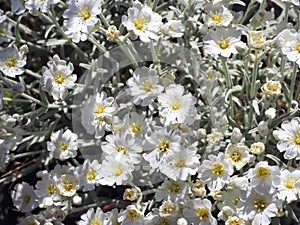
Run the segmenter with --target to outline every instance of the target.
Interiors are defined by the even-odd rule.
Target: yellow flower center
[[[293,142],[294,140],[294,144],[300,146],[300,132],[299,132],[295,135],[294,134]]]
[[[134,122],[133,121],[129,127],[129,131],[130,129],[132,133],[135,134],[138,132],[140,133],[141,131],[141,124],[138,124]]]
[[[147,22],[144,17],[142,17],[138,19],[134,19],[134,25],[136,29],[141,31],[145,31],[145,29],[148,25]]]
[[[237,152],[233,152],[231,155],[231,159],[235,162],[237,162],[241,161],[242,157],[242,156],[239,152],[235,151]]]
[[[94,112],[94,114],[102,114],[104,112],[105,108],[104,106],[98,106]]]
[[[89,225],[101,225],[102,223],[97,219],[92,219],[89,223]]]
[[[181,168],[185,167],[186,163],[186,160],[183,159],[179,161],[174,165],[178,168]]]
[[[122,168],[119,166],[117,166],[114,171],[114,175],[117,177],[121,175],[123,172]]]
[[[31,198],[31,196],[27,194],[25,194],[23,198],[24,202],[27,204],[30,202]]]
[[[86,179],[90,181],[96,180],[95,179],[97,174],[96,173],[93,169],[89,169],[87,170],[85,176],[86,174]]]
[[[47,192],[51,195],[55,194],[57,190],[56,186],[54,184],[50,184],[49,186],[48,184],[47,191]]]
[[[260,167],[257,169],[256,176],[262,179],[265,179],[270,176],[270,172],[267,168],[263,167]]]
[[[269,83],[267,86],[268,90],[272,91],[273,92],[277,92],[279,88],[279,83]]]
[[[106,122],[105,121],[105,117],[99,117],[98,119],[98,123]]]
[[[215,22],[217,23],[221,23],[222,21],[222,15],[217,13],[213,15],[212,15],[211,19]]]
[[[125,147],[121,145],[121,147],[120,145],[117,149],[117,152],[119,152],[123,151],[124,156],[125,155],[128,153],[128,149]]]
[[[199,208],[198,209],[197,208],[195,212],[196,216],[200,219],[198,220],[207,220],[209,216],[209,213],[207,209],[205,208]]]
[[[149,80],[145,80],[143,81],[142,81],[139,87],[140,89],[146,92],[151,92],[153,89],[153,83]]]
[[[4,35],[7,34],[7,29],[3,27],[3,28],[0,29],[0,33]]]
[[[220,163],[216,163],[212,166],[211,171],[211,173],[216,176],[219,177],[223,176],[225,171],[223,165],[219,164]]]
[[[300,43],[299,43],[295,46],[295,50],[300,54]]]
[[[291,189],[295,188],[294,187],[294,182],[290,180],[286,181],[285,184],[286,188]]]
[[[159,221],[157,224],[158,225],[170,225],[170,223],[165,219],[163,218],[160,220]]]
[[[64,142],[60,142],[60,148],[62,151],[66,151],[68,149],[68,145]]]
[[[228,38],[221,37],[218,42],[220,48],[224,50],[225,49],[227,49],[230,45],[229,40],[230,40],[229,36]]]
[[[178,101],[172,104],[170,104],[170,108],[175,111],[179,109],[180,109],[181,105],[182,104]]]
[[[60,85],[64,83],[65,79],[65,77],[63,75],[59,74],[56,76],[55,75],[54,81],[58,84]]]
[[[77,15],[81,17],[84,21],[90,18],[91,16],[91,14],[88,8],[89,7],[81,7],[79,10],[79,11]]]
[[[180,192],[181,190],[180,186],[176,183],[171,183],[169,186],[169,190],[170,192],[175,194]]]
[[[133,222],[140,218],[140,214],[135,210],[133,209],[129,209],[131,210],[128,210],[127,214],[127,218],[132,222]]]
[[[264,197],[256,199],[253,201],[253,204],[257,211],[259,212],[263,211],[266,207],[267,205],[266,201]]]
[[[160,152],[164,153],[168,151],[170,146],[170,145],[169,141],[165,140],[164,140],[160,142],[157,147],[158,147],[159,151]]]
[[[6,63],[6,65],[10,68],[15,67],[17,63],[17,60],[12,58],[13,59],[8,59]]]
[[[70,181],[65,181],[63,186],[65,190],[69,192],[70,191],[73,189],[74,189],[74,184]]]

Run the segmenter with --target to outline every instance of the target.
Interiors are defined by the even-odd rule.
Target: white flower
[[[67,96],[68,92],[68,89],[74,89],[75,87],[75,81],[77,80],[77,76],[74,74],[72,74],[74,68],[72,63],[66,63],[66,61],[60,59],[58,55],[54,55],[52,60],[50,60],[47,64],[48,67],[43,66],[42,71],[43,75],[40,82],[43,90],[53,95],[54,100],[63,99]]]
[[[220,4],[216,4],[214,5],[209,3],[209,4],[206,5],[206,13],[207,13],[204,17],[204,21],[206,25],[210,27],[213,26],[222,26],[226,27],[229,26],[229,25],[233,19],[233,15],[230,12],[224,5]]]
[[[77,146],[77,141],[76,143],[78,136],[74,133],[72,133],[68,128],[64,133],[62,129],[56,132],[51,135],[51,142],[47,142],[47,148],[51,155],[55,158],[61,160],[65,160],[71,157],[75,157],[77,155],[77,151],[78,147]]]
[[[144,223],[144,217],[143,212],[140,211],[137,207],[133,205],[129,205],[124,211],[119,213],[118,222],[119,222],[123,225],[143,225]]]
[[[29,212],[36,208],[38,204],[37,203],[37,198],[34,192],[34,188],[27,183],[25,182],[23,182],[16,185],[15,185],[14,189],[11,193],[11,195],[13,202],[14,205],[19,211],[24,212]]]
[[[143,68],[138,68],[133,72],[133,76],[126,81],[128,82],[126,82],[129,87],[128,91],[133,98],[133,103],[137,105],[141,104],[142,106],[146,106],[150,104],[157,96],[161,91],[162,93],[163,87],[160,85],[158,85],[158,77],[156,71],[157,70],[147,68],[145,67],[141,67]]]
[[[207,135],[206,141],[207,141],[209,146],[214,146],[218,144],[219,144],[220,141],[224,139],[224,135],[216,129],[212,129],[212,132],[211,133]]]
[[[278,211],[278,209],[277,205],[279,204],[278,200],[276,200],[275,195],[270,194],[267,192],[265,192],[261,194],[257,193],[253,188],[250,194],[250,195],[246,192],[241,193],[241,197],[237,207],[240,212],[241,210],[241,216],[245,221],[250,220],[252,220],[252,225],[266,225],[270,224],[271,220],[271,218],[276,216]]]
[[[23,51],[19,51],[15,45],[8,47],[0,51],[0,71],[5,75],[10,77],[15,78],[16,75],[20,75],[24,72],[24,68],[23,68],[26,64],[26,56],[25,56]]]
[[[197,150],[194,146],[190,146],[186,148],[183,148],[179,151],[175,152],[167,159],[165,161],[164,166],[160,166],[160,171],[171,179],[176,180],[178,179],[183,181],[187,179],[189,175],[195,175],[198,170],[200,156],[196,155]]]
[[[102,0],[71,0],[68,5],[70,7],[63,14],[64,21],[63,26],[68,37],[72,38],[72,40],[76,43],[87,40],[92,31],[94,27],[99,21],[97,17],[101,12],[101,6],[103,2]]]
[[[189,201],[187,206],[188,207],[183,209],[183,216],[188,220],[189,224],[206,225],[217,225],[217,220],[212,216],[211,211],[212,204],[211,203],[208,199],[201,199],[197,198]]]
[[[264,143],[260,142],[256,142],[252,144],[250,148],[250,152],[257,155],[261,154],[265,151],[265,147]]]
[[[281,181],[280,185],[278,187],[278,193],[277,195],[279,199],[284,200],[286,200],[288,204],[289,203],[298,199],[299,199],[300,189],[300,171],[297,169],[296,169],[291,172],[290,171],[285,169],[286,170],[281,171],[281,176],[280,174]]]
[[[155,196],[156,201],[167,200],[169,200],[173,202],[186,201],[187,198],[189,193],[189,187],[187,183],[183,181],[177,180],[178,181],[170,180],[167,179],[156,189]]]
[[[89,97],[85,103],[84,104],[82,109],[81,110],[81,121],[83,126],[87,131],[90,135],[95,133],[95,138],[98,139],[104,136],[106,130],[109,131],[111,127],[111,121],[114,114],[116,110],[116,108],[114,104],[114,98],[112,97],[107,97],[107,94],[105,92],[101,92]]]
[[[163,201],[162,205],[159,208],[159,215],[164,218],[176,217],[179,213],[179,207],[177,203],[173,203],[173,202],[169,200],[167,201]]]
[[[140,40],[144,42],[150,42],[150,38],[151,39],[157,40],[158,38],[157,31],[161,28],[162,24],[161,19],[162,21],[162,17],[157,13],[153,12],[151,8],[146,5],[142,5],[139,1],[135,1],[132,7],[128,9],[128,16],[124,15],[122,18],[122,23],[129,31],[133,31],[135,35],[139,36]]]
[[[139,114],[133,111],[129,114],[126,114],[124,117],[123,124],[124,122],[124,129],[129,130],[134,137],[135,135],[135,138],[140,137],[142,137],[146,131],[147,127],[147,125],[145,121],[145,116],[141,114]]]
[[[192,124],[194,121],[197,114],[197,111],[195,106],[194,106],[196,102],[196,98],[191,95],[190,93],[185,95],[184,94],[184,87],[180,85],[174,85],[173,84],[166,88],[165,93],[160,94],[158,97],[158,101],[160,105],[160,115],[162,115],[166,120],[166,124],[173,123],[183,123]]]
[[[295,62],[299,65],[300,65],[300,33],[298,32],[294,37],[293,39],[288,41],[283,45],[282,50],[283,54],[287,56],[288,60]]]
[[[137,143],[136,142],[133,136],[128,132],[119,132],[115,135],[107,135],[106,137],[106,141],[108,142],[103,142],[102,145],[103,154],[102,157],[106,157],[108,155],[114,156],[120,152],[123,153],[121,154],[123,159],[128,161],[128,163],[133,164],[138,164],[141,162],[142,158],[141,154],[142,150],[142,147]]]
[[[269,193],[273,193],[276,189],[280,183],[280,172],[278,166],[269,166],[267,161],[261,161],[256,164],[255,168],[253,168],[249,169],[248,173],[248,177],[250,180],[250,185],[254,188],[256,192],[260,194]]]
[[[100,173],[101,167],[100,163],[96,160],[91,161],[89,160],[85,160],[84,163],[77,168],[76,175],[76,177],[79,183],[79,186],[84,188],[82,189],[85,193],[87,191],[94,190],[96,185],[97,187],[100,183],[101,178]]]
[[[231,216],[226,220],[225,225],[245,225],[245,222],[243,220],[236,216]]]
[[[280,82],[278,81],[268,81],[267,83],[263,84],[263,86],[261,88],[263,93],[266,94],[277,96],[281,93],[281,91],[282,87]]]
[[[111,186],[115,184],[118,185],[125,185],[132,181],[133,177],[132,176],[132,172],[134,169],[133,165],[128,163],[128,161],[124,161],[122,156],[123,152],[120,152],[119,154],[106,156],[102,163],[100,174],[102,178],[100,182],[100,184],[104,185],[108,185]]]
[[[169,20],[168,22],[163,25],[162,29],[162,33],[173,38],[182,37],[184,33],[185,29],[184,25],[182,24],[180,20]]]
[[[37,182],[36,187],[35,193],[36,195],[39,199],[39,203],[44,205],[49,206],[53,205],[55,199],[59,199],[59,195],[57,185],[55,180],[47,173],[48,174],[43,174],[42,180]]]
[[[74,175],[64,174],[58,179],[57,183],[57,187],[59,192],[62,196],[69,197],[75,196],[77,189],[79,189],[78,181]]]
[[[51,5],[59,2],[59,0],[37,0],[39,1],[33,0],[28,0],[26,1],[25,2],[25,8],[28,9],[31,14],[36,15],[37,15],[39,10],[44,13],[48,13],[48,11]]]
[[[297,37],[297,34],[295,30],[289,29],[285,29],[283,30],[275,37],[274,42],[278,47],[283,48],[286,44],[287,43],[293,40]]]
[[[275,132],[279,140],[278,144],[277,142],[277,147],[280,152],[284,152],[285,150],[284,157],[284,158],[289,160],[294,158],[299,159],[300,157],[300,119],[299,117],[295,117],[290,121],[284,121],[281,125],[281,129],[280,129]]]
[[[225,28],[221,27],[211,31],[203,38],[204,42],[204,49],[206,53],[215,57],[216,57],[220,55],[227,58],[232,54],[236,54],[238,53],[238,49],[242,49],[246,47],[245,43],[241,42],[240,39],[241,33],[240,31],[233,28]]]
[[[217,156],[213,155],[208,156],[209,160],[204,160],[201,165],[200,164],[198,178],[200,178],[203,182],[207,183],[207,185],[210,190],[215,189],[219,189],[223,188],[225,184],[229,182],[229,178],[233,173],[233,168],[226,162],[224,153],[220,152]]]
[[[248,147],[241,143],[235,144],[234,145],[230,143],[226,148],[225,153],[225,159],[233,168],[233,166],[238,170],[239,170],[247,164],[250,160],[249,150]]]
[[[163,162],[175,152],[180,150],[181,146],[179,142],[181,138],[180,136],[180,132],[172,130],[169,126],[162,128],[158,127],[154,127],[154,133],[150,130],[148,130],[145,136],[146,141],[145,142],[143,148],[148,151],[144,153],[143,156],[145,160],[149,162],[152,168],[157,168],[163,166]]]
[[[81,215],[81,219],[78,223],[78,225],[100,225],[105,224],[105,219],[106,219],[105,215],[100,207],[97,207],[96,210],[92,208],[91,208],[85,213]]]
[[[265,44],[266,42],[264,37],[264,33],[261,31],[250,31],[249,34],[249,45],[254,48],[258,50],[262,48]]]

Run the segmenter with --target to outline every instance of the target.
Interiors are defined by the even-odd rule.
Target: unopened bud
[[[242,138],[242,134],[239,128],[235,127],[232,132],[231,141],[234,145],[235,144],[239,142],[240,142],[240,141]]]

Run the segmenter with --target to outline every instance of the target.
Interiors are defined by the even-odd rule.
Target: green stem
[[[289,106],[288,111],[289,113],[292,106],[292,102],[293,98],[294,90],[297,74],[298,68],[298,64],[296,63],[294,63],[293,70],[291,77],[290,95],[289,98]]]
[[[223,66],[225,80],[226,82],[226,86],[228,90],[231,90],[233,86],[231,77],[229,73],[226,61],[226,58],[225,57],[221,57],[222,66]],[[229,104],[230,110],[230,117],[233,118],[234,118],[234,104],[232,98],[232,94],[230,94],[229,98],[230,106]]]
[[[96,39],[92,36],[91,35],[88,39],[89,41],[97,47],[100,53],[105,53],[106,51],[105,47],[98,43]]]
[[[17,159],[25,157],[34,155],[39,154],[46,152],[46,150],[37,150],[39,151],[28,152],[22,153],[17,155],[11,154],[11,156],[13,160],[16,159]]]
[[[250,107],[250,111],[248,119],[248,128],[251,129],[253,120],[254,107],[253,107],[252,103],[255,98],[256,94],[256,85],[257,75],[258,71],[259,61],[257,57],[257,51],[255,51],[255,58],[253,71],[251,79],[250,96],[250,103],[251,103]]]

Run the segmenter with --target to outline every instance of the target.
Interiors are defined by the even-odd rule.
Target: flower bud
[[[262,48],[264,47],[262,46],[264,46],[266,42],[265,43],[264,35],[262,31],[250,31],[249,34],[249,45],[254,48],[258,50]]]
[[[124,193],[123,195],[123,199],[126,200],[132,201],[136,200],[138,196],[138,192],[136,188],[127,188]]]
[[[188,225],[188,223],[186,219],[184,218],[179,218],[177,221],[177,225]]]
[[[257,143],[253,143],[250,148],[250,152],[254,154],[258,155],[264,152],[265,151],[265,147],[264,143],[260,142],[255,142]]]
[[[240,141],[242,138],[242,134],[239,128],[235,127],[232,132],[232,134],[231,139],[230,139],[233,144],[235,144],[239,142],[240,142]]]
[[[76,195],[72,198],[72,201],[75,206],[76,205],[81,205],[82,201],[82,198],[80,196]]]
[[[213,199],[217,201],[221,201],[222,199],[222,191],[215,189],[216,190],[211,190],[210,194],[209,195],[213,197]]]
[[[276,116],[276,109],[274,108],[270,108],[266,110],[265,113],[266,117],[269,119],[274,119]]]
[[[258,124],[258,130],[259,134],[263,137],[267,135],[269,131],[268,124],[268,122],[262,121]]]

